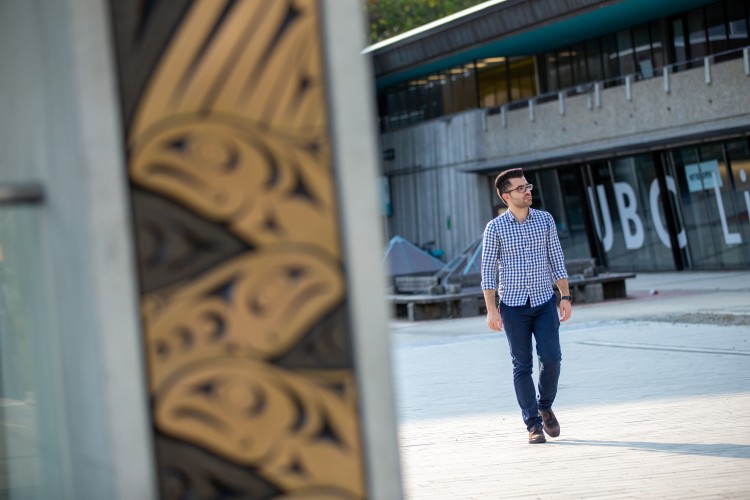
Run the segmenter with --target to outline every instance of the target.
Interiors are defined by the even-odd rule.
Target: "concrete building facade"
[[[450,259],[479,237],[486,223],[500,207],[494,191],[494,178],[503,168],[522,167],[534,188],[535,206],[553,213],[567,258],[596,258],[599,266],[612,270],[744,269],[750,264],[750,73],[747,1],[645,3],[634,1],[533,2],[527,1],[489,2],[369,48],[375,69],[381,131],[382,164],[390,195],[387,232],[419,243],[434,242]]]

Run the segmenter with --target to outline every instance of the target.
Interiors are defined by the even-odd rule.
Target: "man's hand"
[[[560,313],[560,321],[563,322],[568,320],[571,316],[572,312],[572,308],[571,303],[567,300],[561,300],[559,305]]]
[[[489,328],[493,330],[498,332],[502,330],[502,321],[501,316],[496,308],[488,308],[487,319],[487,324]]]

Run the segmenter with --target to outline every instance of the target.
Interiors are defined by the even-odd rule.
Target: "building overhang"
[[[512,168],[522,168],[528,171],[532,171],[572,164],[579,164],[627,156],[631,156],[687,146],[746,137],[750,134],[750,117],[740,117],[709,124],[687,124],[681,127],[659,132],[650,132],[625,138],[611,139],[603,139],[589,144],[585,147],[573,146],[552,151],[545,151],[476,161],[457,166],[458,171],[495,176],[500,170]]]
[[[368,47],[362,52],[372,58],[376,83],[378,89],[479,59],[496,56],[510,57],[543,53],[632,26],[714,2],[710,0],[492,0]]]

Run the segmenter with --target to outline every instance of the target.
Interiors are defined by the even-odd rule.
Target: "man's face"
[[[528,207],[532,205],[532,197],[531,190],[526,188],[528,183],[524,176],[520,178],[514,178],[510,180],[511,185],[508,187],[503,195],[503,199],[505,200],[509,207],[524,208]]]

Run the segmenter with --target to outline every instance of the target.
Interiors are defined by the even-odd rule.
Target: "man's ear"
[[[508,206],[507,202],[503,197],[499,189],[498,188],[497,193],[498,195],[501,200],[505,206]]]

